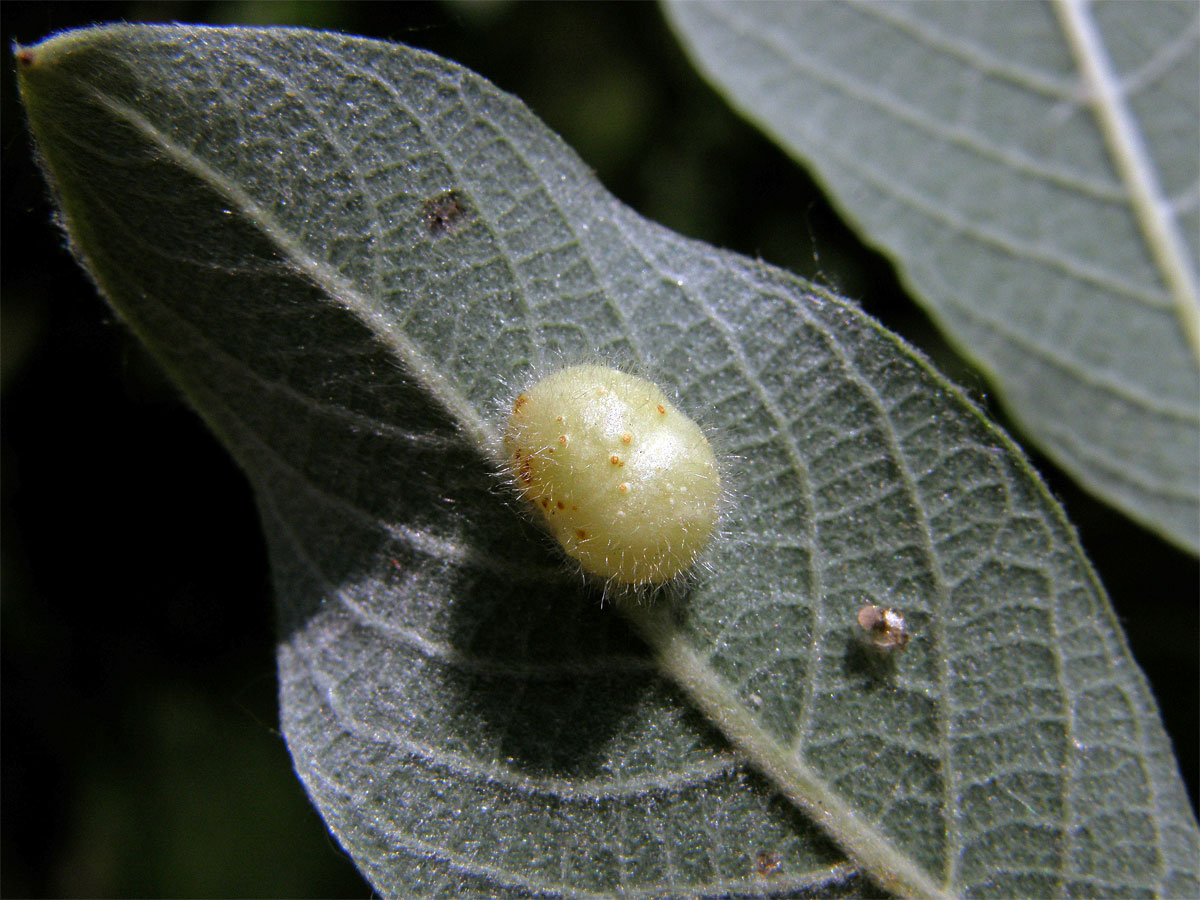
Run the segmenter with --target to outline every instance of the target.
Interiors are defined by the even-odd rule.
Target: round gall
[[[628,585],[662,584],[689,570],[715,530],[721,489],[718,467],[710,445],[697,424],[673,406],[660,388],[648,381],[608,367],[589,365],[567,368],[544,378],[515,398],[503,445],[514,483],[539,512],[565,551],[588,573]]]

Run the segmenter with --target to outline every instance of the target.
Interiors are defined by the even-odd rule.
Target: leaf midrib
[[[1200,290],[1178,227],[1156,177],[1155,168],[1128,106],[1123,100],[1124,94],[1104,47],[1103,39],[1083,0],[1055,0],[1054,6],[1068,44],[1088,86],[1092,109],[1113,163],[1128,191],[1129,201],[1143,233],[1147,247],[1170,293],[1181,328],[1196,360],[1200,363]]]
[[[238,208],[279,251],[281,255],[322,289],[326,295],[355,315],[375,336],[386,344],[404,362],[407,372],[447,409],[459,427],[478,446],[488,453],[495,443],[493,429],[468,401],[439,371],[434,362],[351,282],[327,264],[309,255],[298,240],[238,185],[187,149],[174,142],[137,110],[78,78],[70,78],[76,88],[134,128],[178,164]]]
[[[855,863],[886,889],[898,895],[945,900],[953,896],[893,844],[886,836],[862,819],[856,811],[836,794],[826,780],[763,728],[756,718],[743,706],[723,679],[706,663],[670,620],[665,604],[628,604],[622,606],[622,612],[652,649],[664,673],[676,681],[723,734],[793,803],[828,833],[849,853]]]

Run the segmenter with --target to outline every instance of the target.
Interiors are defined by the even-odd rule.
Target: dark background
[[[10,60],[3,62],[2,149],[2,507],[0,893],[6,896],[368,896],[371,891],[325,829],[294,775],[277,723],[271,593],[256,512],[244,477],[94,290],[64,248],[31,156]],[[725,106],[691,68],[654,4],[124,3],[6,3],[2,10],[3,45],[35,42],[59,29],[114,20],[230,24],[299,24],[391,39],[432,50],[473,69],[521,98],[574,148],[622,201],[670,228],[831,284],[923,350],[999,417],[983,382],[949,350],[899,288],[889,263],[859,243],[800,169]],[[1134,655],[1151,680],[1196,804],[1199,573],[1196,562],[1082,493],[1042,458],[1034,461],[1064,504],[1126,627]]]

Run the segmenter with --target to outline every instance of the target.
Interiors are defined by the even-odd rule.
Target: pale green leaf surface
[[[381,893],[399,896],[863,896],[885,885],[905,894],[1151,895],[1196,893],[1197,831],[1151,697],[1068,525],[1018,451],[918,356],[848,303],[779,271],[675,236],[624,209],[523,105],[461,67],[401,46],[307,31],[120,26],[71,33],[18,53],[23,96],[74,247],[107,296],[183,387],[253,480],[268,537],[279,610],[282,725],[298,771],[330,827]],[[731,501],[704,571],[687,597],[629,609],[648,646],[566,566],[493,475],[497,416],[532,368],[593,356],[647,370],[700,417],[727,458]],[[883,660],[865,649],[853,617],[867,600],[903,608],[914,638],[903,654]],[[456,189],[467,212],[444,230],[432,228],[425,201]]]
[[[954,3],[936,3],[667,3],[669,18],[699,66],[739,109],[813,171],[864,238],[892,256],[903,279],[957,346],[986,372],[1010,413],[1039,445],[1087,488],[1193,553],[1200,547],[1200,331],[1200,91],[1200,8],[1193,2]]]

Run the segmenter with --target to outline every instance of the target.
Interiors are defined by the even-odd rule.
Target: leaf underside
[[[1116,3],[770,3],[675,2],[665,4],[669,17],[697,64],[730,101],[814,173],[862,235],[893,258],[903,279],[953,342],[985,372],[1009,411],[1043,450],[1092,492],[1192,553],[1200,551],[1200,158],[1200,9],[1192,2]]]
[[[1153,703],[1063,515],[1014,447],[916,354],[845,301],[773,269],[667,233],[621,206],[524,106],[472,73],[416,49],[312,31],[117,26],[73,32],[17,52],[24,101],[73,246],[115,308],[156,354],[251,477],[268,538],[279,608],[282,724],[297,770],[329,826],[380,892],[395,896],[860,896],[932,885],[945,893],[987,896],[1196,894],[1197,831]],[[495,422],[532,371],[595,357],[649,373],[698,416],[726,459],[730,497],[718,538],[690,589],[631,611],[650,647],[564,563],[495,477]],[[862,642],[853,616],[866,601],[902,608],[913,638],[904,653],[879,657]],[[816,795],[803,782],[835,799],[824,816],[808,812]]]

